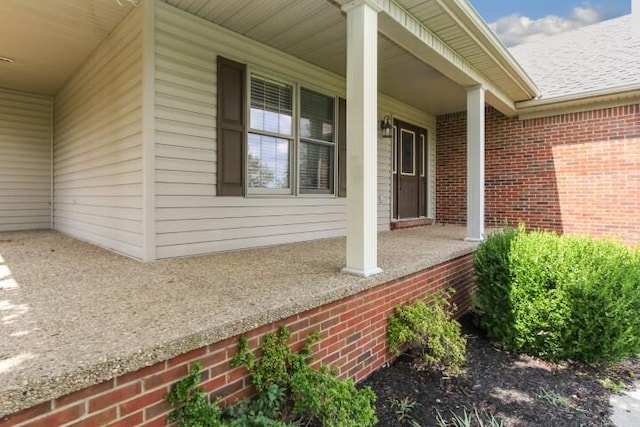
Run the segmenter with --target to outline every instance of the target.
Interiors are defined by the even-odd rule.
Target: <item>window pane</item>
[[[311,91],[303,88],[301,91],[301,101],[300,133],[301,137],[311,139],[330,142],[334,142],[334,98]]]
[[[300,147],[300,191],[303,193],[333,193],[334,183],[334,147],[330,145],[306,142],[301,142]]]
[[[254,134],[248,134],[248,157],[247,161],[248,177],[248,184],[249,188],[279,189],[285,189],[289,188],[289,176],[290,140]]]
[[[403,174],[414,175],[415,173],[415,152],[415,136],[413,132],[408,132],[401,129],[401,143],[402,155],[401,159],[402,163],[401,167],[401,171]]]
[[[251,98],[250,121],[250,126],[252,129],[277,133],[290,136],[293,132],[292,126],[293,98],[293,90],[292,86],[261,77],[256,75],[252,75],[250,94]]]

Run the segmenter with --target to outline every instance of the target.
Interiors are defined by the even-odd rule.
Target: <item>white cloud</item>
[[[576,6],[569,17],[562,17],[555,15],[550,15],[537,19],[533,19],[517,14],[512,14],[501,18],[489,25],[507,46],[513,46],[524,43],[534,41],[541,38],[573,29],[601,21],[604,18],[595,9]]]

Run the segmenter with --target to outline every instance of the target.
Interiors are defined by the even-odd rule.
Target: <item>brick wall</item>
[[[514,225],[523,220],[529,227],[555,230],[559,232],[597,236],[611,236],[632,244],[640,242],[640,129],[640,105],[631,105],[536,119],[523,120],[508,118],[490,107],[486,110],[485,196],[487,225],[502,225],[506,219]],[[466,218],[466,113],[456,113],[437,117],[437,172],[436,217],[439,222],[462,224]]]
[[[465,255],[424,271],[384,284],[363,292],[256,329],[247,333],[251,347],[255,348],[265,334],[285,325],[293,332],[292,347],[300,349],[307,334],[316,331],[321,332],[323,339],[313,347],[316,362],[336,368],[341,376],[361,380],[391,359],[387,348],[386,333],[387,319],[395,306],[419,298],[423,298],[438,289],[452,287],[457,290],[454,298],[462,314],[468,306],[468,291],[474,281],[472,255]],[[235,354],[239,337],[233,337],[187,353],[172,359],[38,405],[0,420],[0,427],[73,426],[164,426],[170,409],[163,399],[172,384],[186,375],[191,362],[199,361],[203,367],[203,387],[212,395],[225,397],[228,402],[250,394],[252,390],[245,368],[230,368],[230,360]]]

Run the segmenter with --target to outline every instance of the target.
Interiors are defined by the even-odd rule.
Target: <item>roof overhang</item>
[[[481,85],[487,90],[486,101],[508,116],[516,115],[515,102],[529,100],[539,95],[539,91],[529,76],[515,60],[493,32],[466,0],[437,0],[423,1],[416,5],[413,0],[391,0],[383,2],[384,15],[380,18],[379,31],[417,56],[458,84],[466,88]]]
[[[523,120],[534,118],[564,114],[626,105],[636,104],[640,102],[640,84],[620,86],[620,87],[581,93],[580,94],[518,102],[516,106],[519,118]]]

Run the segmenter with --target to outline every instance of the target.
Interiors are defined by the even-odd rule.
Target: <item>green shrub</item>
[[[407,345],[411,351],[416,352],[427,365],[434,366],[451,375],[459,375],[465,363],[466,339],[461,334],[461,325],[451,317],[456,310],[456,306],[449,301],[455,290],[450,289],[446,291],[440,291],[433,295],[429,303],[419,300],[410,305],[395,308],[395,314],[388,319],[389,324],[388,333],[390,350],[392,354],[399,354],[402,347]]]
[[[169,421],[172,423],[177,422],[180,426],[187,427],[217,427],[226,425],[222,420],[222,409],[218,406],[217,402],[210,404],[207,400],[206,393],[198,386],[201,380],[200,372],[201,368],[198,363],[194,363],[191,367],[190,371],[187,377],[175,384],[167,395],[166,399],[172,406],[177,407],[169,414]]]
[[[478,288],[473,299],[473,308],[478,314],[480,324],[492,338],[501,340],[506,346],[550,360],[572,359],[587,362],[613,361],[640,353],[640,251],[630,249],[619,243],[607,240],[596,240],[583,237],[562,236],[542,231],[527,232],[521,227],[517,230],[509,230],[490,236],[480,247],[474,258],[474,263],[478,277]]]
[[[299,371],[294,374],[291,380],[292,395],[294,403],[293,412],[297,415],[316,422],[325,427],[362,427],[375,425],[378,421],[374,405],[376,398],[375,393],[368,387],[358,390],[352,380],[341,380],[325,368],[317,370],[307,368]]]
[[[521,230],[507,227],[500,231],[490,234],[475,252],[473,261],[477,279],[477,289],[471,296],[472,309],[477,313],[480,325],[487,333],[491,337],[511,345],[514,339],[513,328],[513,312],[510,299],[511,287],[511,275],[509,258],[511,242]]]
[[[174,385],[167,396],[167,401],[175,408],[170,415],[170,422],[176,422],[183,427],[292,427],[296,425],[308,425],[315,420],[325,426],[345,427],[356,426],[370,427],[377,423],[374,404],[376,399],[374,392],[368,387],[358,390],[352,380],[341,380],[326,369],[314,370],[309,365],[313,360],[310,346],[320,338],[319,333],[309,335],[302,350],[294,352],[286,345],[292,334],[284,326],[275,333],[266,334],[259,349],[260,357],[248,347],[248,340],[243,336],[240,340],[237,353],[231,362],[232,367],[243,366],[247,368],[258,393],[255,397],[244,399],[223,409],[216,402],[208,404],[205,393],[198,385],[200,381],[200,366],[194,363],[188,376]]]

